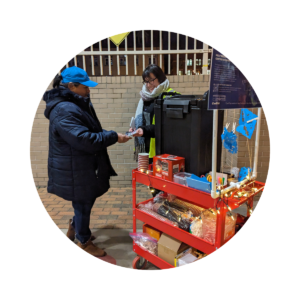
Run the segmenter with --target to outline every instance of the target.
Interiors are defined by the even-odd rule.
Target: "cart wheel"
[[[147,260],[144,260],[143,264],[141,261],[141,259],[138,255],[133,261],[132,265],[133,269],[145,269],[147,264]]]

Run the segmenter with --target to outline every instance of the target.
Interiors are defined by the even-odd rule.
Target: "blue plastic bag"
[[[239,125],[236,130],[236,131],[240,133],[246,137],[250,139],[251,139],[253,133],[257,122],[255,119],[257,119],[258,116],[251,112],[250,110],[246,109],[241,109],[241,112],[239,120]],[[248,123],[246,122],[251,121]]]
[[[234,154],[237,153],[238,149],[237,141],[237,137],[235,133],[233,131],[229,132],[225,126],[223,134],[221,136],[222,141],[224,146],[229,152],[230,153]]]
[[[238,180],[241,181],[246,178],[248,174],[248,169],[251,174],[252,170],[251,168],[242,167],[240,170]]]

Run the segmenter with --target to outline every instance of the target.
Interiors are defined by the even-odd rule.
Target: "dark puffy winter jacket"
[[[143,136],[145,139],[145,146],[146,152],[149,152],[150,140],[151,138],[155,138],[155,125],[151,124],[150,125],[148,124],[149,125],[140,126],[138,127],[143,129]],[[143,111],[144,117],[147,112],[150,116],[149,120],[153,120],[154,112],[154,103],[155,99],[153,100],[148,102],[144,102]],[[162,93],[159,97],[163,96],[164,99],[168,92],[171,96],[172,94],[173,93],[177,93],[175,94],[181,95],[181,94],[170,88],[169,88],[167,92],[163,94]],[[149,122],[152,123],[152,122],[153,121]]]
[[[143,137],[148,138],[155,138],[155,125],[147,125],[143,126],[139,126],[139,128],[143,129]]]
[[[48,184],[48,192],[56,195],[66,200],[77,201],[81,201],[92,200],[104,194],[109,188],[109,180],[110,176],[117,176],[111,165],[107,151],[107,147],[111,146],[117,142],[118,136],[116,132],[103,130],[92,105],[89,98],[85,98],[78,95],[63,87],[59,87],[51,90],[45,93],[43,99],[46,103],[45,116],[50,120],[49,129],[49,147],[48,170],[49,179]]]

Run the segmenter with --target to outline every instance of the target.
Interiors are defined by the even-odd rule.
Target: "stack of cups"
[[[148,170],[149,162],[149,153],[139,153],[138,158],[138,170],[142,172],[146,172]]]

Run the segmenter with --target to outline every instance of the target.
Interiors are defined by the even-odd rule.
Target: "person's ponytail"
[[[62,79],[63,79],[61,75],[56,75],[56,76],[53,81],[53,88],[58,88]]]

